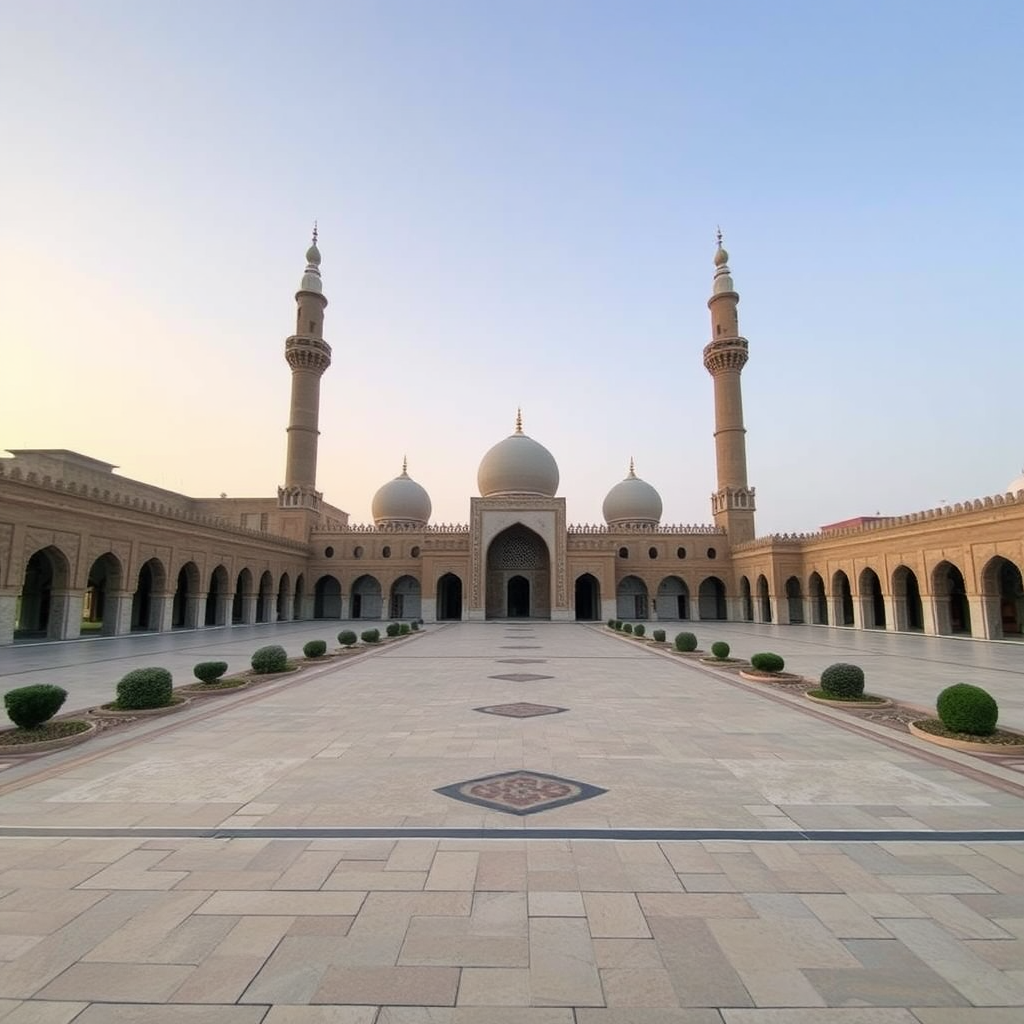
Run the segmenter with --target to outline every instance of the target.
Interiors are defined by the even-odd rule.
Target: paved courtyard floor
[[[614,635],[602,626],[515,621],[437,626],[369,653],[335,659],[238,693],[205,698],[180,712],[112,730],[76,748],[20,760],[0,757],[0,1023],[5,1024],[197,1024],[1017,1024],[1024,1018],[1024,758],[993,759],[943,750],[877,724]],[[1006,724],[1021,725],[1024,647],[826,629],[696,623],[701,645],[727,638],[738,655],[777,649],[793,670],[815,675],[832,660],[856,661],[868,671],[869,688],[928,707],[941,687],[965,677],[998,695]],[[285,624],[0,650],[4,689],[41,680],[66,686],[74,709],[110,700],[117,677],[139,664],[164,664],[184,683],[194,662],[221,656],[241,670],[255,646],[280,641],[295,655],[308,638],[333,638],[337,623]]]

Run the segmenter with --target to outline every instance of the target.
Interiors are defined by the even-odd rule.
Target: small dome
[[[662,499],[656,489],[645,481],[636,476],[634,466],[631,459],[628,476],[609,491],[603,503],[603,516],[608,526],[637,525],[654,526],[659,525],[663,509]]]
[[[727,250],[720,245],[715,254],[714,261],[715,266],[718,267],[727,264],[729,256]]]
[[[1024,490],[1024,468],[1018,477],[1011,481],[1007,487],[1007,492],[1015,495],[1019,492]]]
[[[403,461],[403,469],[401,475],[388,482],[378,489],[372,500],[372,515],[376,526],[394,526],[398,525],[423,526],[427,524],[432,511],[432,503],[426,490],[407,475],[407,465]]]
[[[478,471],[478,487],[482,497],[493,497],[507,495],[523,495],[555,497],[559,482],[559,471],[554,458],[545,447],[523,433],[521,415],[517,415],[516,432],[492,447],[482,458]]]

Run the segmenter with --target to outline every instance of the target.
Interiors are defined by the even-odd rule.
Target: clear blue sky
[[[311,224],[318,217],[334,364],[323,379],[319,482],[328,499],[367,521],[373,490],[400,471],[402,457],[433,497],[436,521],[466,521],[480,456],[513,429],[515,409],[559,462],[570,521],[599,521],[602,498],[635,456],[638,473],[662,492],[666,522],[708,522],[714,481],[712,383],[702,366],[716,224],[724,230],[751,355],[744,376],[750,482],[758,489],[758,533],[807,529],[856,514],[900,513],[1000,491],[1024,464],[1021,276],[1024,269],[1024,3],[1011,2],[578,2],[174,2],[0,2],[0,447],[69,447],[118,464],[124,474],[192,494],[271,495],[282,481],[290,374],[282,357]]]

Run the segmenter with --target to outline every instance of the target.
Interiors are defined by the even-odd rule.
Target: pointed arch
[[[530,618],[551,618],[551,559],[548,545],[542,536],[520,521],[500,531],[488,544],[486,556],[486,569],[485,614],[488,619],[521,613]],[[510,589],[513,577],[526,581],[526,587],[519,581]],[[515,597],[515,610],[510,605],[510,600]],[[525,613],[522,604],[525,599]]]
[[[389,602],[389,617],[393,619],[419,619],[421,615],[421,608],[422,602],[420,581],[411,575],[406,574],[401,576],[392,584]]]
[[[1015,562],[998,555],[988,561],[982,571],[982,604],[987,626],[987,634],[990,639],[1020,638],[1024,633],[1024,579],[1020,568]]]
[[[923,606],[917,574],[906,565],[901,564],[893,571],[892,580],[894,626],[897,631],[924,631],[924,619]]]
[[[112,551],[107,551],[94,560],[88,574],[82,614],[82,631],[97,632],[103,635],[116,635],[118,624],[118,608],[120,601],[119,595],[123,589],[123,567],[119,558]]]
[[[853,626],[855,622],[852,592],[848,575],[842,570],[838,570],[833,574],[832,586],[833,617],[836,625],[845,626]]]
[[[275,611],[276,621],[289,621],[293,618],[292,611],[292,592],[289,572],[282,572],[279,580],[275,605]]]
[[[812,620],[812,624],[829,625],[828,602],[823,579],[819,572],[813,571],[809,578],[808,587]]]
[[[342,599],[341,584],[335,576],[326,574],[317,579],[314,585],[313,600],[313,619],[340,619],[342,615]]]
[[[768,581],[764,574],[759,575],[756,583],[757,599],[758,621],[765,623],[772,623],[773,620],[771,600]]]
[[[249,567],[244,567],[237,575],[232,605],[232,624],[250,623],[255,621],[255,604],[256,596],[253,575]]]
[[[689,588],[683,579],[675,575],[669,575],[664,578],[659,585],[655,599],[656,607],[656,618],[660,620],[688,620],[690,616],[690,599]]]
[[[198,601],[201,584],[201,576],[197,565],[192,561],[187,561],[179,570],[176,577],[176,586],[172,599],[171,628],[196,628],[198,624]]]
[[[861,572],[858,579],[858,592],[860,603],[862,628],[869,629],[885,629],[887,624],[884,598],[879,577],[876,571],[869,567],[865,567]]]
[[[751,583],[747,575],[742,575],[740,581],[742,611],[743,621],[750,622],[754,622],[754,609]]]
[[[638,619],[645,620],[648,616],[649,599],[647,585],[643,580],[634,575],[629,575],[620,580],[616,589],[616,616],[624,620],[633,621]]]
[[[964,577],[959,567],[950,561],[942,560],[933,569],[931,575],[932,600],[937,635],[970,635],[972,631],[970,613]]]
[[[226,567],[220,563],[211,573],[206,598],[206,604],[204,621],[207,627],[227,625],[231,616],[230,611],[231,596],[229,576]]]
[[[437,581],[436,594],[436,617],[439,621],[462,620],[463,590],[463,583],[461,578],[454,573],[449,572],[442,575]]]
[[[383,615],[382,596],[381,584],[377,578],[368,573],[357,578],[352,585],[350,615],[351,619],[381,619]]]
[[[718,576],[709,576],[702,581],[699,587],[698,598],[699,617],[703,620],[727,620],[727,612],[726,590],[723,582]]]
[[[309,615],[305,606],[306,602],[306,583],[304,574],[300,573],[296,579],[293,598],[293,620],[305,619]]]
[[[788,619],[791,624],[802,624],[804,620],[804,600],[801,582],[797,576],[791,576],[786,580],[785,589],[787,603]]]
[[[158,631],[161,627],[161,606],[167,591],[167,572],[160,558],[149,558],[140,568],[132,604],[131,625],[133,630],[146,631]]]
[[[601,618],[600,584],[597,578],[591,573],[584,573],[576,578],[574,586],[574,598],[575,618],[579,621],[595,621]]]
[[[23,577],[21,594],[17,605],[15,633],[16,637],[41,636],[51,639],[60,639],[67,635],[70,612],[70,562],[65,553],[54,544],[34,551],[28,559]]]

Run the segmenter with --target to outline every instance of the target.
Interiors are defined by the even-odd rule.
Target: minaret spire
[[[331,363],[331,347],[323,340],[323,316],[328,302],[323,293],[320,269],[321,255],[318,246],[318,224],[314,222],[311,247],[306,251],[306,265],[296,297],[297,313],[295,334],[286,339],[285,357],[292,371],[292,380],[285,478],[285,485],[278,490],[280,507],[318,509],[322,498],[316,487],[320,379]]]
[[[755,491],[748,485],[740,374],[748,359],[748,341],[739,334],[737,305],[739,301],[728,263],[729,255],[723,244],[721,228],[718,228],[713,289],[708,305],[711,312],[712,340],[704,349],[703,362],[714,381],[717,490],[712,496],[712,510],[716,524],[725,528],[732,544],[754,539]]]
[[[523,435],[523,428],[521,408],[517,408],[517,413],[515,425],[515,434]]]

